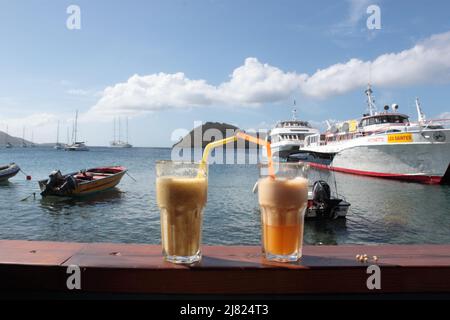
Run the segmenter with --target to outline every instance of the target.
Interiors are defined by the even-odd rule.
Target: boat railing
[[[427,129],[431,126],[440,125],[444,128],[446,129],[450,129],[450,119],[431,119],[433,120],[429,120],[421,124],[422,131]]]
[[[319,134],[312,134],[314,135],[309,135],[305,137],[305,144],[304,142],[305,147],[315,146],[319,146],[323,144],[321,144],[321,138],[320,140],[321,135]]]

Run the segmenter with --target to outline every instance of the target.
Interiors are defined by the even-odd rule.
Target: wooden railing
[[[0,244],[0,291],[16,291],[50,292],[63,294],[82,293],[164,294],[320,294],[450,293],[450,245],[415,245],[409,246],[397,245],[375,246],[305,246],[302,261],[294,264],[268,262],[261,258],[260,247],[238,246],[204,246],[202,263],[191,266],[174,265],[163,261],[160,246],[152,245],[95,243],[94,244],[2,240]],[[380,289],[368,287],[367,282],[371,274],[368,268],[371,264],[379,266]],[[80,289],[69,289],[67,283],[74,274],[79,267]],[[356,259],[357,254],[366,254],[369,260],[365,263]],[[68,270],[69,265],[76,267]]]

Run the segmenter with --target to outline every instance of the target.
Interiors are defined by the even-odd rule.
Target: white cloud
[[[270,103],[282,101],[291,96],[297,90],[301,84],[307,77],[306,75],[301,75],[291,72],[285,72],[275,67],[260,62],[255,58],[247,58],[243,66],[239,67],[233,71],[230,81],[223,83],[217,88],[218,102],[235,105],[257,106],[264,103]]]
[[[90,95],[90,91],[89,91],[82,89],[70,89],[65,92],[71,95],[81,96],[85,96]]]
[[[325,98],[337,94],[342,94],[363,86],[368,82],[369,76],[369,72],[371,72],[371,81],[373,85],[383,87],[390,87],[442,82],[450,80],[450,32],[435,35],[416,45],[412,48],[398,53],[390,53],[381,55],[373,61],[364,61],[357,59],[352,59],[344,64],[335,64],[323,70],[318,70],[315,74],[308,78],[302,88],[302,92],[306,95]]]
[[[183,73],[168,74],[164,73],[153,74],[144,76],[134,75],[125,82],[108,87],[104,90],[98,102],[91,109],[87,115],[133,115],[170,108],[191,108],[220,105],[225,106],[256,107],[263,104],[286,102],[298,93],[308,97],[324,99],[336,95],[343,94],[356,89],[362,89],[368,82],[370,72],[372,85],[383,87],[393,87],[450,81],[450,32],[433,36],[417,44],[413,48],[396,53],[383,54],[371,62],[354,58],[344,63],[334,64],[311,75],[294,72],[286,72],[276,67],[262,63],[255,58],[247,58],[242,66],[235,69],[230,76],[229,80],[216,86],[209,84],[204,80],[191,80]]]
[[[56,123],[58,118],[55,114],[45,113],[37,113],[39,114],[34,114],[21,118],[17,118],[3,119],[0,122],[0,127],[5,127],[7,124],[9,128],[20,128],[24,127],[31,128],[29,127],[36,128],[43,127],[47,125]]]
[[[255,58],[247,58],[244,64],[233,71],[229,81],[216,86],[210,85],[204,80],[192,80],[186,77],[184,73],[167,74],[161,73],[144,76],[134,75],[126,82],[117,84],[106,88],[97,104],[92,108],[91,112],[112,115],[118,113],[125,115],[130,115],[169,108],[191,108],[214,105],[258,106],[264,103],[278,102],[292,95],[294,91],[298,90],[300,84],[306,76],[293,73],[287,73],[275,67],[261,63]]]

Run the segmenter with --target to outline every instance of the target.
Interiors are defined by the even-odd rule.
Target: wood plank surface
[[[260,248],[251,246],[204,246],[202,262],[191,266],[175,265],[163,261],[160,246],[154,245],[102,243],[71,243],[0,240],[0,290],[44,290],[56,292],[68,292],[66,281],[70,275],[66,272],[69,265],[79,266],[81,270],[81,292],[106,293],[185,294],[308,294],[411,293],[450,293],[450,245],[408,245],[358,246],[305,246],[304,256],[300,262],[287,264],[265,261],[261,256]],[[381,270],[381,290],[368,290],[366,283],[368,277],[367,268],[370,264],[377,264]],[[377,256],[379,261],[363,264],[355,259],[356,254],[366,254],[370,257]]]

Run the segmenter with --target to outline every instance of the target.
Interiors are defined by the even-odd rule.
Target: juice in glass
[[[262,233],[262,242],[263,252],[266,259],[285,262],[296,261],[302,256],[303,233],[304,227],[304,216],[307,204],[308,190],[308,180],[306,177],[306,171],[303,165],[297,164],[277,164],[277,172],[275,177],[262,174],[258,182],[258,196],[261,213]]]
[[[189,163],[165,161],[157,162],[157,179],[156,183],[157,197],[157,202],[160,209],[161,219],[161,226],[162,246],[164,258],[169,262],[178,263],[185,263],[190,264],[201,260],[201,238],[203,210],[206,204],[207,198],[207,179],[206,172],[199,172],[199,165],[196,163]]]

